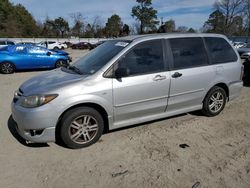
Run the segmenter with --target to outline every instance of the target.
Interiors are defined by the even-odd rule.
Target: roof
[[[181,37],[221,37],[225,38],[225,36],[224,35],[209,33],[161,33],[157,34],[152,34],[136,35],[132,35],[124,37],[122,37],[119,39],[126,40],[131,40],[129,41],[140,40],[153,39],[160,38],[164,38]]]

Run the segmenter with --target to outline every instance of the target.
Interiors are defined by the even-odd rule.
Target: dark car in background
[[[80,42],[75,44],[74,44],[70,47],[73,49],[91,49],[92,46],[93,45],[88,42]]]
[[[64,66],[68,66],[68,65],[71,60],[71,58],[68,53],[67,53],[63,51],[55,51],[49,50],[43,47],[28,45],[14,45],[12,46],[8,46],[0,49],[0,72],[4,74],[9,74],[14,72],[17,70],[22,70],[48,68],[56,68]]]
[[[100,41],[96,43],[91,45],[90,51],[91,50],[99,46],[105,42],[107,41]]]

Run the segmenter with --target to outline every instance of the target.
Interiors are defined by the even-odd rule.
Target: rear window
[[[181,38],[169,39],[173,55],[174,61],[173,68],[176,69],[190,68],[208,65],[208,61],[205,49],[202,38],[196,37],[192,37],[190,38]]]
[[[205,39],[211,59],[211,63],[214,64],[218,64],[223,63],[234,62],[238,60],[237,56],[235,52],[232,48],[230,44],[224,39],[223,38],[209,37],[205,37]]]

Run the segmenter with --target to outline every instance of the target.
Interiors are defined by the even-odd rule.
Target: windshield
[[[91,51],[86,55],[74,63],[74,66],[80,70],[83,74],[93,74],[99,70],[105,65],[116,55],[127,46],[130,42],[131,41],[112,40],[104,43]]]

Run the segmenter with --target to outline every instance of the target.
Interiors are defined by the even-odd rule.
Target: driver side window
[[[165,70],[163,55],[162,39],[157,39],[159,40],[154,40],[140,43],[134,47],[121,59],[119,61],[115,69],[122,69],[126,71],[127,78],[129,76],[133,76],[147,74],[159,72],[161,72]]]

